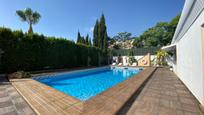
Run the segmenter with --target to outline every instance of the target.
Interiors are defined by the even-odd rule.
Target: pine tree
[[[93,45],[96,47],[98,47],[98,40],[99,30],[98,32],[99,26],[99,21],[97,19],[95,26],[94,25],[93,38]]]

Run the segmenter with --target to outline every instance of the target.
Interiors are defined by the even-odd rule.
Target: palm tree
[[[28,33],[33,33],[32,25],[35,24],[37,24],[39,21],[41,17],[41,15],[37,12],[35,11],[34,13],[31,8],[27,8],[24,10],[18,10],[17,9],[16,14],[20,17],[21,21],[26,22],[29,24],[29,28]]]

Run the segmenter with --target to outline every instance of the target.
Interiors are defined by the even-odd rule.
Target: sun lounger
[[[122,63],[119,63],[118,66],[122,66]]]
[[[137,63],[133,63],[132,66],[137,66]]]
[[[117,63],[112,63],[112,66],[115,66],[116,64]]]
[[[128,63],[124,64],[122,65],[124,66],[128,66]]]

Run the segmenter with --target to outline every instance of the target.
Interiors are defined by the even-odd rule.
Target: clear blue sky
[[[104,15],[105,13],[107,27],[109,36],[113,36],[120,32],[126,31],[131,33],[137,36],[139,35],[148,28],[153,26],[159,21],[169,21],[180,12],[182,11],[184,0],[1,0],[0,9],[0,26],[8,27],[14,29],[22,29],[24,32],[27,31],[28,27],[27,23],[22,23],[19,19],[15,13],[16,10],[23,9],[29,7],[39,12],[43,16],[38,24],[33,26],[34,31],[38,33],[50,36],[65,37],[71,40],[76,40],[77,31],[80,30],[82,35],[91,34],[92,38],[92,32],[91,32],[97,18],[99,18],[103,11]]]

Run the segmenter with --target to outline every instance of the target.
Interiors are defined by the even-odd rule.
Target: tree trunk
[[[29,24],[29,28],[28,33],[31,34],[33,33],[32,24]]]

